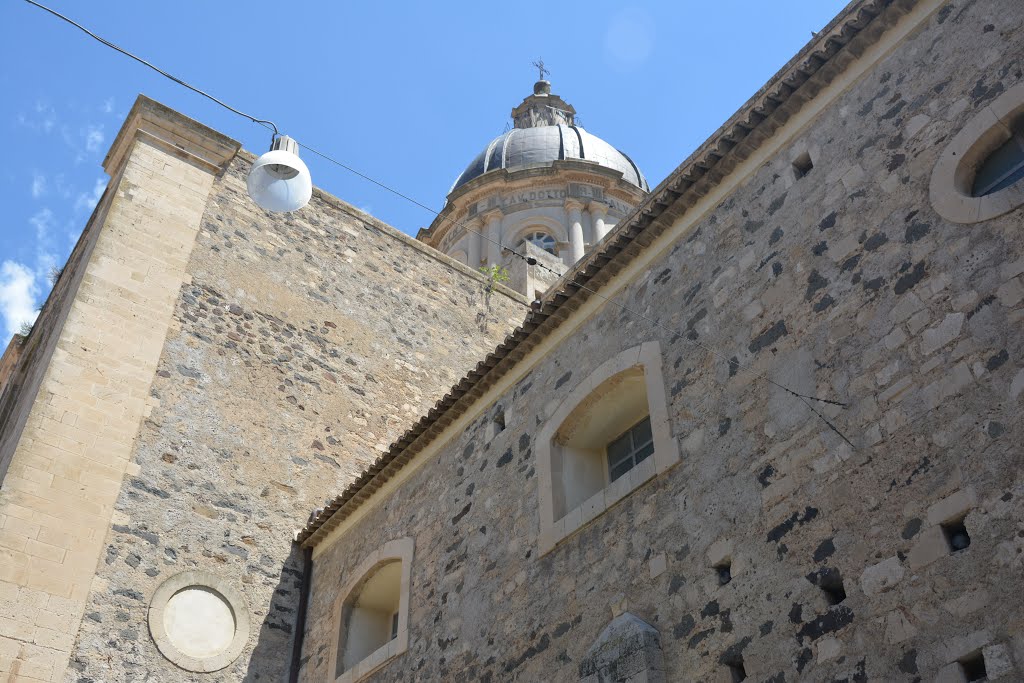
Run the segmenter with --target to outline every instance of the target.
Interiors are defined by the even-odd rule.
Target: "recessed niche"
[[[798,180],[810,173],[813,168],[813,163],[809,153],[805,151],[794,159],[792,163],[794,178]]]
[[[731,582],[732,578],[731,569],[731,560],[726,559],[713,567],[716,573],[718,584],[721,586],[725,585]]]
[[[736,659],[726,662],[727,669],[729,674],[729,680],[733,683],[739,683],[746,680],[747,676],[741,656],[736,658]]]
[[[978,681],[985,680],[987,676],[987,672],[982,651],[979,650],[963,658],[958,661],[962,671],[967,681]]]
[[[504,409],[499,405],[495,411],[490,420],[487,424],[485,432],[485,437],[488,442],[495,438],[498,434],[505,430],[506,426],[506,414]]]
[[[829,605],[837,605],[843,602],[847,597],[843,581],[840,573],[837,569],[831,568],[823,568],[806,576],[807,579],[821,590],[825,597]]]
[[[965,549],[970,546],[971,540],[964,523],[964,519],[948,522],[941,525],[942,530],[950,549],[950,552],[955,553]]]

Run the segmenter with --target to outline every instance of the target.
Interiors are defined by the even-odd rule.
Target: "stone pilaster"
[[[215,177],[239,149],[238,143],[154,102],[140,96],[103,164],[113,180],[79,248],[90,249],[75,265],[84,272],[64,274],[81,282],[68,298],[52,303],[69,307],[52,353],[40,353],[23,361],[46,368],[37,387],[25,387],[26,415],[19,435],[3,435],[13,446],[9,468],[0,488],[0,656],[8,679],[23,681],[62,681],[109,525],[116,523],[114,505],[124,476],[138,469],[131,461],[133,443],[141,423],[155,403],[149,389],[172,318],[172,312]]]

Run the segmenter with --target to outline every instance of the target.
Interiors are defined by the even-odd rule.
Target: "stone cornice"
[[[140,93],[113,142],[103,162],[104,169],[110,177],[115,177],[119,172],[135,141],[141,139],[187,161],[217,174],[221,173],[242,147],[240,143]]]

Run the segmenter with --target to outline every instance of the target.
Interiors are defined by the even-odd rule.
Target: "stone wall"
[[[599,639],[614,617],[626,614],[658,630],[666,680],[732,680],[740,665],[750,681],[964,680],[957,660],[983,656],[990,680],[1024,678],[1024,600],[1018,587],[1024,548],[1024,479],[1021,474],[1024,260],[1021,210],[967,227],[939,219],[928,199],[929,177],[944,142],[988,102],[1021,80],[1024,67],[1024,10],[1016,0],[956,1],[922,4],[903,22],[922,21],[896,48],[878,47],[878,61],[854,82],[824,93],[837,99],[806,125],[784,127],[768,144],[776,149],[709,212],[678,219],[675,244],[639,255],[650,262],[613,300],[665,325],[660,328],[613,304],[600,307],[496,401],[505,413],[505,430],[493,435],[491,404],[427,462],[379,495],[316,548],[303,681],[330,681],[329,651],[338,634],[330,609],[353,569],[384,542],[409,535],[414,538],[407,652],[384,665],[371,680],[576,680],[606,671]],[[647,339],[660,341],[672,426],[683,460],[539,558],[536,434],[565,395],[606,359]],[[970,546],[952,553],[941,524],[962,519]],[[814,162],[809,174],[799,178],[790,162],[808,150]],[[844,405],[798,398],[778,385]],[[714,566],[731,561],[729,581]]]
[[[175,294],[172,329],[163,345],[150,394],[155,405],[136,437],[132,458],[138,469],[122,483],[71,663],[78,681],[201,679],[176,667],[157,651],[146,627],[149,601],[164,580],[182,571],[211,572],[239,590],[250,608],[251,636],[240,657],[218,673],[203,674],[201,680],[283,680],[290,662],[302,567],[291,540],[310,512],[352,480],[525,315],[526,301],[502,287],[488,295],[486,278],[318,190],[308,208],[286,216],[263,213],[246,196],[245,179],[250,159],[242,155],[215,182],[188,267],[189,280]]]
[[[184,150],[192,145],[178,133],[192,135],[186,124],[165,128],[163,138],[142,135],[139,121],[155,114],[148,102],[140,99],[130,114],[129,134],[119,136],[115,147],[125,152],[105,166],[113,179],[41,313],[2,398],[3,432],[0,442],[0,462],[5,469],[0,494],[0,667],[6,678],[19,681],[62,681],[123,478],[133,471],[132,442],[152,404],[150,386],[201,217],[216,168]],[[228,146],[226,137],[214,135]]]

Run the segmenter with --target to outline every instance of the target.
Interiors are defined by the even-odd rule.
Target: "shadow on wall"
[[[250,655],[246,675],[242,680],[248,683],[255,681],[272,681],[277,682],[290,680],[294,640],[298,632],[297,621],[302,590],[302,581],[304,565],[303,553],[300,547],[293,543],[282,568],[268,609],[262,615],[255,611],[263,605],[251,605],[253,630],[259,623],[257,641]],[[269,568],[262,568],[269,576]]]

